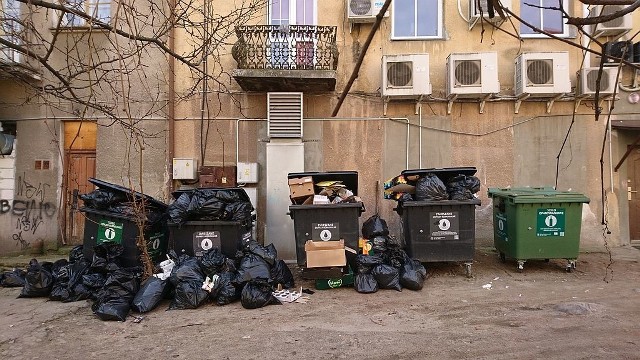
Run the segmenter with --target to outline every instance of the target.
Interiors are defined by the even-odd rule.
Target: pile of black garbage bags
[[[400,201],[430,201],[453,200],[461,201],[475,199],[475,195],[480,189],[481,185],[480,181],[476,176],[461,174],[451,176],[439,175],[431,172],[427,172],[422,175],[412,175],[408,176],[402,175],[397,176],[389,180],[384,183],[385,193],[384,198]]]
[[[88,180],[98,188],[86,194],[82,194],[77,197],[83,201],[84,209],[90,209],[130,217],[136,219],[142,214],[144,220],[151,226],[166,221],[166,213],[167,205],[147,195],[136,192],[118,185],[102,181],[94,178]]]
[[[371,243],[371,254],[361,254],[356,257],[357,269],[354,281],[355,290],[360,293],[373,293],[381,289],[394,289],[400,291],[404,288],[412,290],[422,290],[427,273],[426,268],[418,261],[410,258],[395,239],[390,236],[386,221],[376,214],[365,221],[362,228],[362,236]]]
[[[227,221],[250,222],[254,208],[244,192],[235,191],[232,189],[196,189],[189,191],[185,191],[178,194],[176,200],[169,206],[167,211],[170,219],[174,224],[182,225],[184,222],[192,220],[213,221]]]
[[[180,309],[194,309],[207,303],[225,305],[240,299],[243,307],[251,309],[281,302],[272,295],[279,283],[285,288],[295,287],[293,275],[285,263],[277,258],[277,252],[273,244],[265,247],[252,240],[232,259],[226,257],[215,247],[198,258],[185,255],[177,256],[173,250],[166,260],[157,265],[158,273],[142,282],[142,267],[121,267],[120,257],[124,251],[120,244],[105,243],[95,246],[93,261],[87,261],[82,255],[82,246],[75,246],[67,259],[39,263],[35,258],[31,261],[26,271],[17,269],[0,274],[0,285],[4,287],[23,287],[18,298],[47,297],[53,301],[70,302],[84,300],[93,300],[92,310],[100,319],[125,321],[131,310],[142,313],[155,309],[164,298],[170,300],[169,310]]]

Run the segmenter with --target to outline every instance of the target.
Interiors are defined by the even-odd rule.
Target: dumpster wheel
[[[576,260],[568,260],[568,263],[565,269],[566,269],[567,272],[573,272],[574,269],[575,271],[576,265]]]
[[[519,272],[523,272],[524,268],[524,262],[525,264],[526,260],[517,260],[517,271]]]
[[[468,263],[464,263],[465,267],[465,273],[467,278],[472,278],[472,272],[471,268],[472,264],[471,262],[466,262]]]
[[[503,263],[507,262],[506,261],[506,257],[505,253],[501,252],[499,254],[500,261]]]

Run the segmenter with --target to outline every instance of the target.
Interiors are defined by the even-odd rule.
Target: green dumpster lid
[[[514,203],[533,203],[566,202],[572,202],[589,203],[591,199],[580,193],[568,191],[559,191],[549,187],[524,187],[522,188],[488,188],[488,195],[491,197],[502,197],[509,198]]]

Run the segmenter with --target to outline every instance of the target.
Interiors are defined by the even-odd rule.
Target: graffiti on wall
[[[26,238],[33,237],[40,234],[42,231],[39,232],[48,221],[56,221],[57,208],[55,204],[45,201],[47,192],[52,186],[46,183],[33,183],[29,182],[24,174],[18,177],[17,186],[15,193],[16,199],[10,200],[4,199],[0,199],[0,216],[12,216],[13,231],[12,238],[16,245],[22,250],[29,248],[31,244]]]

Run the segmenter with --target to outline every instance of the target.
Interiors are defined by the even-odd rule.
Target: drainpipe
[[[169,73],[168,96],[168,140],[167,157],[166,161],[169,174],[166,186],[170,194],[174,189],[172,177],[173,171],[172,164],[172,160],[174,156],[175,124],[175,60],[173,56],[169,56]],[[170,21],[171,27],[169,31],[168,48],[175,53],[175,28],[173,25],[175,18],[175,0],[169,0],[170,10]]]

